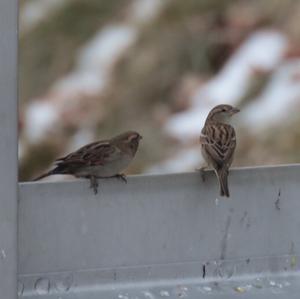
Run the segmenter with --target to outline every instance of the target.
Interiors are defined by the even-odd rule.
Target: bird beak
[[[232,109],[230,114],[232,115],[237,113],[241,111],[237,108],[234,108]]]

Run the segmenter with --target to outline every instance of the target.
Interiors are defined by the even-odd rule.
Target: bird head
[[[240,110],[230,105],[225,104],[221,104],[214,107],[209,113],[207,120],[212,121],[218,121],[223,122],[227,120],[233,115],[239,112]]]
[[[114,140],[121,143],[120,145],[124,148],[124,147],[129,149],[132,153],[133,154],[135,154],[139,145],[139,143],[142,138],[142,136],[138,133],[134,131],[128,131],[114,138]]]

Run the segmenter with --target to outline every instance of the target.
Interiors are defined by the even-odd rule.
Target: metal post
[[[1,0],[0,3],[0,193],[0,275],[0,297],[7,299],[17,298],[17,44],[18,5],[17,0]]]

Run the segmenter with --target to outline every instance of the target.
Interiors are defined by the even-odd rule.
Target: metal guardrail
[[[17,1],[13,0],[0,0],[0,90],[1,94],[0,107],[0,186],[1,193],[0,200],[0,298],[7,299],[17,298],[16,286],[17,282],[17,185],[17,90]]]
[[[300,165],[237,169],[232,170],[229,176],[231,199],[223,199],[218,196],[218,184],[212,171],[207,173],[205,183],[198,173],[189,173],[153,176],[139,176],[129,177],[127,185],[115,179],[101,180],[99,194],[95,195],[88,187],[90,183],[81,180],[58,183],[26,183],[20,185],[19,218],[19,294],[21,298],[88,298],[151,299],[164,297],[175,298],[233,298],[237,297],[250,298],[299,298],[300,290],[299,267],[300,243],[300,206],[299,189]]]
[[[0,299],[12,299],[17,297],[17,289],[19,298],[66,299],[90,299],[185,298],[281,298],[298,299],[300,292],[299,266],[300,246],[299,187],[300,165],[280,167],[242,169],[232,170],[230,176],[231,200],[218,198],[217,180],[211,172],[207,174],[207,179],[203,183],[198,173],[160,176],[144,176],[130,177],[127,186],[116,180],[104,180],[97,196],[89,189],[86,181],[55,183],[37,183],[19,184],[19,203],[17,207],[17,4],[17,0],[0,0],[0,84],[1,95],[0,108],[0,171],[1,175],[0,218]]]

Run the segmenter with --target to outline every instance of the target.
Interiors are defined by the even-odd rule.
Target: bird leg
[[[98,181],[96,176],[95,176],[89,175],[91,176],[86,177],[90,179],[90,188],[92,188],[94,192],[95,196],[98,192],[98,185],[99,187]]]
[[[118,174],[114,176],[119,179],[120,179],[126,183],[127,183],[126,175],[124,174]]]
[[[198,171],[199,171],[203,182],[205,182],[205,171],[208,167],[209,166],[204,166],[195,170]]]

